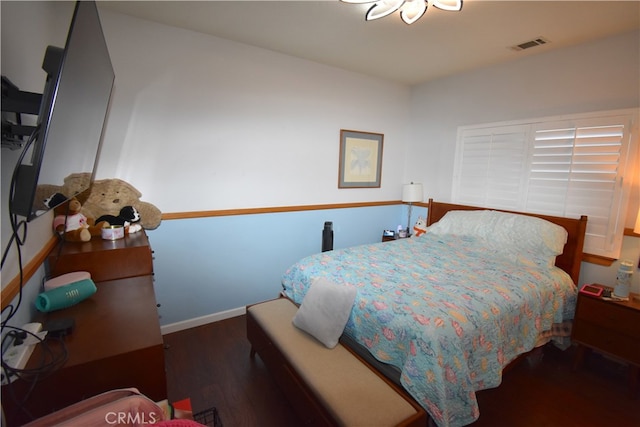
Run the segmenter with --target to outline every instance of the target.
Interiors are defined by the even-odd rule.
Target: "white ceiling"
[[[403,23],[397,13],[376,21],[366,22],[363,15],[369,6],[343,3],[337,0],[307,1],[262,1],[101,1],[99,7],[174,26],[193,30],[337,67],[406,84],[416,84],[446,75],[511,60],[593,40],[640,28],[640,1],[509,1],[465,0],[461,12],[449,12],[430,7],[419,21],[410,26]],[[550,43],[520,52],[513,51],[510,47],[539,37],[545,38]]]

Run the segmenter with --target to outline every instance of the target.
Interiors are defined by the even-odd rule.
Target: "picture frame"
[[[340,135],[339,171],[338,188],[381,188],[381,177],[384,134],[341,129]]]

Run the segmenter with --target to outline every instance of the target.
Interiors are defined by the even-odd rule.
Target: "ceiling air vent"
[[[542,37],[538,37],[538,38],[518,44],[518,45],[511,46],[511,49],[516,51],[520,51],[548,43],[550,41]]]

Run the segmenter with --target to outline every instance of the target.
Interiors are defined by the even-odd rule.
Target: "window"
[[[458,131],[453,190],[453,202],[511,210],[570,217],[589,216],[584,252],[611,258],[619,258],[630,182],[624,180],[631,147],[632,127],[638,114],[637,110],[618,111],[575,115],[515,122],[462,127]]]

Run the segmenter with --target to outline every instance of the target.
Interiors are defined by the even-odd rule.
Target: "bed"
[[[420,236],[320,253],[302,259],[287,270],[282,279],[283,295],[302,305],[308,290],[325,282],[356,289],[355,301],[350,310],[342,338],[344,343],[376,360],[381,372],[399,382],[440,427],[468,425],[480,416],[475,392],[500,385],[504,368],[519,356],[552,340],[559,343],[567,340],[571,330],[566,327],[573,317],[587,217],[573,219],[542,215],[524,214],[428,200],[427,233]]]

